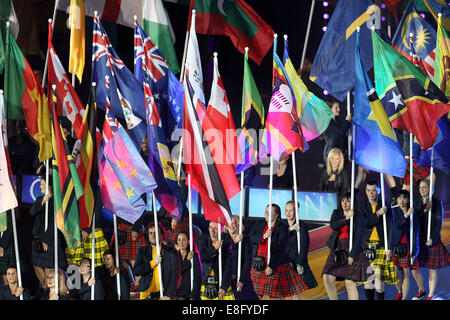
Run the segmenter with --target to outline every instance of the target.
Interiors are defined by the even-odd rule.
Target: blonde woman
[[[319,184],[319,189],[322,191],[331,191],[338,192],[338,196],[342,195],[349,191],[349,180],[347,175],[344,170],[344,156],[342,152],[339,148],[334,148],[329,151],[327,158],[326,165],[326,170],[324,170],[321,176]]]
[[[70,300],[69,290],[66,284],[66,278],[64,272],[60,269],[58,269],[58,289],[55,288],[55,269],[48,269],[46,276],[46,282],[44,288],[40,288],[34,298],[34,300]]]

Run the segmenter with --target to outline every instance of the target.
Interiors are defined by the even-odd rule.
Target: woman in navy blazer
[[[257,221],[253,227],[250,235],[251,243],[256,248],[256,252],[253,257],[253,266],[251,272],[251,276],[256,294],[261,298],[266,295],[276,299],[283,298],[291,296],[294,299],[300,299],[300,293],[308,288],[301,278],[296,272],[291,264],[287,251],[288,245],[288,226],[282,222],[280,206],[272,203],[271,222],[271,227],[268,226],[269,218],[269,204],[266,208],[265,215],[265,220]],[[262,270],[256,266],[256,260],[263,261],[264,267]],[[270,250],[270,260],[267,262],[268,250]],[[269,249],[268,242],[269,236],[271,241]]]
[[[176,246],[178,250],[179,259],[181,263],[181,276],[178,287],[176,297],[177,300],[183,300],[187,299],[194,300],[200,300],[200,292],[202,279],[201,278],[201,272],[200,259],[198,254],[194,251],[189,251],[189,238],[187,232],[182,231],[177,234],[176,239]],[[191,290],[191,270],[193,267],[193,284]]]

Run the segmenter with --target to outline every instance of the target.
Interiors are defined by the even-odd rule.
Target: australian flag
[[[160,114],[163,124],[164,133],[167,138],[167,144],[171,150],[178,142],[176,135],[172,140],[172,135],[175,129],[182,129],[183,120],[184,87],[169,68],[168,64],[160,51],[156,45],[141,28],[137,22],[135,22],[134,34],[135,66],[135,76],[142,86],[145,79],[152,93],[156,104],[161,113]]]
[[[172,141],[171,137],[172,133],[182,122],[183,96],[177,97],[177,86],[184,88],[174,76],[165,60],[154,43],[147,37],[136,21],[135,26],[135,75],[143,85],[145,95],[147,131],[149,148],[149,167],[158,185],[154,192],[155,196],[163,207],[178,221],[181,217],[184,206],[180,194],[176,173],[171,156],[170,147],[175,145],[177,141]]]
[[[93,19],[92,80],[97,83],[96,96],[97,106],[105,110],[106,98],[106,89],[104,85],[105,81],[105,76],[109,76],[111,113],[116,117],[125,118],[130,137],[139,151],[146,133],[145,114],[145,98],[142,86],[142,82],[139,82],[118,56],[112,47],[108,37],[103,28],[97,16]]]

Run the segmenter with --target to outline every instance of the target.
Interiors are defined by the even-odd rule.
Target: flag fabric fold
[[[265,110],[260,95],[249,66],[248,61],[248,52],[246,52],[244,56],[244,65],[243,88],[242,100],[241,123],[241,130],[238,138],[242,159],[240,163],[236,165],[236,174],[238,174],[258,163],[258,153],[260,145],[260,136],[264,128]]]
[[[369,70],[372,66],[373,61],[372,56],[372,46],[370,36],[370,27],[380,25],[378,6],[374,5],[372,0],[340,0],[337,4],[334,10],[321,41],[315,57],[311,71],[310,78],[322,88],[326,90],[333,96],[342,102],[346,96],[348,91],[352,89],[354,85],[354,52],[356,37],[356,30],[358,26],[360,27],[361,39],[361,56],[366,70]]]
[[[109,99],[107,96],[106,107],[106,112],[103,130],[102,144],[98,154],[99,162],[100,189],[104,207],[126,221],[133,223],[140,217],[145,209],[146,205],[141,196],[155,189],[157,185],[153,176],[150,170],[141,156],[125,130],[115,118],[109,107]]]
[[[51,102],[53,123],[52,124],[52,143],[53,151],[52,168],[53,190],[55,223],[64,236],[69,250],[79,247],[81,244],[81,234],[78,205],[77,201],[84,193],[71,153],[69,152],[67,142],[64,136],[56,114],[55,103],[57,99],[55,92],[52,92],[52,98]]]
[[[302,127],[302,131],[306,141],[310,141],[318,137],[327,129],[332,116],[331,110],[325,102],[309,91],[305,84],[297,73],[292,63],[288,53],[288,40],[285,38],[284,47],[284,65],[289,84],[290,84],[295,96],[297,107],[297,113],[299,116],[299,120]]]
[[[224,225],[230,225],[232,212],[228,201],[241,190],[235,173],[234,165],[231,162],[227,163],[216,162],[216,154],[225,154],[225,146],[223,141],[218,136],[214,140],[205,136],[206,131],[215,128],[209,116],[206,113],[201,123],[195,108],[196,103],[201,103],[194,90],[191,85],[187,72],[184,84],[185,90],[185,98],[183,124],[183,162],[186,167],[186,173],[191,176],[191,180],[192,188],[200,194],[201,201],[205,214],[205,220],[214,221]],[[214,155],[213,153],[211,143],[214,143]]]
[[[374,32],[372,33],[374,61],[375,86],[377,94],[385,109],[391,123],[392,127],[408,131],[414,135],[424,149],[430,148],[434,143],[438,133],[438,129],[436,123],[440,117],[450,111],[450,104],[448,104],[448,100],[435,84],[419,69],[394,48],[383,40]]]
[[[93,20],[92,71],[92,81],[98,83],[104,83],[106,75],[109,77],[110,91],[110,108],[113,115],[125,119],[130,136],[138,150],[140,150],[142,142],[146,134],[145,115],[145,98],[142,85],[135,77],[118,56],[112,47],[108,37],[101,24],[98,15]],[[96,90],[96,100],[97,106],[105,110],[106,100],[106,89],[104,85],[99,85]]]
[[[439,18],[438,23],[438,28],[436,40],[436,50],[435,73],[435,83],[445,95],[450,100],[450,38],[448,34],[442,24],[442,18]]]
[[[433,80],[435,67],[435,56],[436,52],[435,48],[436,42],[436,30],[424,19],[419,15],[414,5],[414,2],[411,0],[405,10],[398,27],[391,42],[393,47],[405,56],[407,59],[416,64],[421,68],[423,72],[427,74],[430,79]],[[412,32],[412,39],[409,37]]]
[[[262,60],[272,45],[272,41],[274,32],[271,26],[264,21],[256,12],[255,10],[242,0],[229,1],[217,0],[192,0],[190,10],[195,9],[197,18],[197,25],[195,30],[200,34],[205,34],[224,35],[229,37],[238,51],[244,53],[245,47],[249,47],[249,57],[259,65],[261,64]]]
[[[354,157],[355,163],[367,169],[374,171],[399,177],[403,177],[406,169],[406,161],[400,145],[398,142],[387,115],[367,74],[363,66],[359,52],[359,36],[358,34],[355,55],[355,97],[353,122],[355,126],[355,144]]]
[[[39,152],[38,157],[41,162],[51,158],[52,154],[51,137],[51,126],[47,98],[41,84],[31,68],[26,58],[25,58],[9,30],[7,28],[6,33],[6,62],[4,84],[5,116],[9,119],[25,119],[29,134],[39,145]]]
[[[265,124],[265,128],[260,149],[260,157],[268,154],[278,161],[282,160],[298,149],[304,152],[304,138],[297,111],[295,97],[288,82],[283,65],[276,52],[277,38],[274,38],[273,61],[273,71],[272,94]]]

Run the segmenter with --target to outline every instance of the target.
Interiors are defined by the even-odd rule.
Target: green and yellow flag
[[[67,141],[62,133],[62,129],[58,121],[54,104],[56,97],[53,93],[52,112],[53,119],[52,132],[52,142],[53,150],[52,169],[53,185],[54,207],[55,220],[58,227],[63,234],[66,240],[67,246],[69,250],[79,247],[81,243],[80,225],[77,201],[84,193],[83,188],[78,175],[72,155],[68,150]]]

